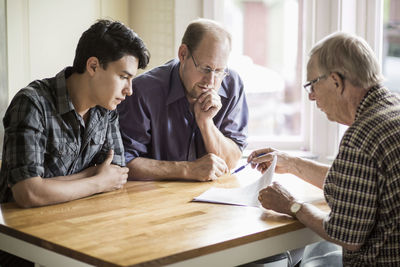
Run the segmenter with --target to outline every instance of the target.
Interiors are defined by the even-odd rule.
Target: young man
[[[118,22],[100,20],[88,29],[80,38],[72,67],[67,67],[52,78],[34,81],[16,94],[7,110],[3,121],[5,130],[2,165],[0,176],[0,202],[16,201],[21,207],[29,207],[47,205],[69,201],[87,196],[120,188],[125,184],[128,176],[128,168],[125,167],[124,152],[119,130],[118,115],[115,109],[126,97],[132,94],[131,83],[139,68],[145,68],[149,60],[149,53],[142,40],[130,29]]]
[[[204,19],[200,19],[190,23],[186,30],[179,48],[178,55],[179,60],[172,60],[134,79],[133,84],[134,94],[118,107],[120,116],[121,134],[123,138],[127,163],[129,170],[129,177],[135,179],[169,179],[178,178],[203,181],[215,179],[225,173],[236,165],[246,144],[248,116],[248,111],[242,81],[236,72],[227,69],[227,62],[231,47],[231,35],[216,22]]]
[[[306,226],[313,230],[326,240],[343,247],[343,266],[400,266],[400,203],[399,199],[400,185],[400,170],[399,166],[400,150],[400,98],[381,86],[382,78],[379,65],[369,45],[361,38],[343,33],[336,33],[323,40],[312,49],[307,68],[308,83],[304,85],[309,94],[309,99],[316,102],[317,106],[327,115],[328,119],[349,126],[341,141],[338,154],[332,165],[327,166],[311,161],[294,157],[270,148],[254,151],[248,160],[261,171],[265,171],[274,155],[277,156],[276,173],[291,173],[323,189],[330,212],[324,213],[312,204],[300,202],[277,182],[259,192],[259,199],[263,207],[294,216]],[[330,262],[320,263],[330,257],[319,259],[319,264],[326,266],[333,266]],[[267,153],[264,157],[254,158],[261,153]]]

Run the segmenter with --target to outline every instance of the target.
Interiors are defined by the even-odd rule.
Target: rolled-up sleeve
[[[120,132],[119,121],[119,117],[117,111],[116,112],[115,110],[110,112],[109,117],[109,125],[107,133],[107,137],[110,142],[112,142],[112,147],[114,151],[114,156],[113,163],[121,166],[125,166],[126,165],[124,152],[124,148]]]
[[[39,176],[43,177],[44,171],[44,151],[47,139],[43,121],[44,115],[39,104],[22,95],[15,98],[7,111],[3,120],[5,130],[3,156],[3,161],[5,161],[6,168],[5,178],[10,188],[17,183],[28,178]]]

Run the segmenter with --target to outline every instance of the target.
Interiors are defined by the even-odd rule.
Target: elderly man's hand
[[[294,158],[285,153],[271,148],[264,148],[266,149],[261,149],[253,151],[248,158],[247,161],[251,163],[252,168],[257,168],[260,172],[264,173],[272,163],[274,156],[277,156],[277,162],[275,170],[276,173],[288,173]],[[257,156],[261,154],[265,154],[266,155]]]
[[[273,182],[273,184],[261,190],[260,190],[258,198],[262,206],[267,209],[273,210],[277,212],[287,214],[292,216],[290,209],[291,204],[296,201],[292,194],[285,189],[282,185],[277,182]]]

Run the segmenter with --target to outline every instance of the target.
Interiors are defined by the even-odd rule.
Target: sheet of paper
[[[271,183],[275,169],[277,159],[275,156],[271,165],[263,175],[258,179],[252,183],[246,186],[237,188],[217,188],[213,187],[203,193],[197,197],[193,199],[193,201],[206,202],[226,204],[243,205],[248,206],[260,207],[260,204],[258,200],[258,193],[261,189],[266,187]]]

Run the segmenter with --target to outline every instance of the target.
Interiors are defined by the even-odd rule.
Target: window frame
[[[310,126],[311,124],[308,119],[310,112],[309,104],[304,100],[307,100],[308,96],[301,92],[301,127],[300,134],[296,136],[291,136],[285,135],[283,140],[281,136],[249,136],[248,141],[249,144],[246,150],[269,146],[283,150],[301,150],[310,151]],[[224,2],[229,0],[203,0],[203,17],[221,22],[223,22],[224,11]],[[303,63],[304,61],[304,43],[299,43],[299,56]],[[299,4],[299,10],[303,10],[304,0],[298,0]],[[300,76],[304,78],[304,69],[302,66]],[[299,89],[301,88],[301,84],[299,84]]]
[[[336,31],[342,31],[356,34],[366,40],[370,45],[378,58],[378,62],[381,62],[382,54],[382,46],[383,0],[329,0],[323,1],[313,0],[304,0],[305,10],[305,15],[308,19],[304,30],[310,37],[306,39],[305,51],[309,51],[316,42],[325,36]],[[311,139],[310,152],[318,156],[320,162],[330,163],[336,155],[340,140],[348,126],[328,121],[325,115],[314,105],[311,108],[311,113],[312,120],[310,141]]]

